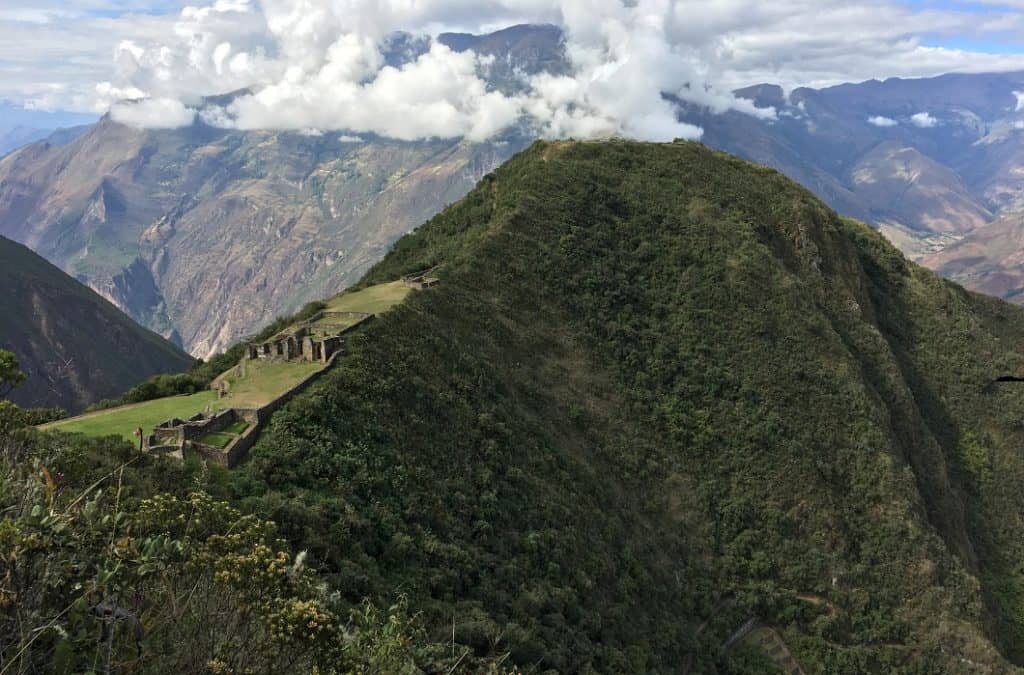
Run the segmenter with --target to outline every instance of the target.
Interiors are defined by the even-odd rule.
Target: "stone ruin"
[[[322,368],[268,404],[258,409],[229,409],[214,413],[199,413],[186,420],[172,419],[157,425],[147,437],[139,428],[142,450],[183,460],[191,456],[196,456],[232,469],[245,455],[255,442],[260,427],[273,412],[312,383],[327,369]],[[324,310],[299,325],[280,332],[268,340],[247,344],[247,353],[237,365],[244,374],[245,362],[262,359],[270,361],[330,363],[335,355],[342,355],[345,336],[375,318],[375,314]],[[440,280],[431,275],[432,269],[402,277],[402,283],[411,288],[421,290],[436,285]],[[223,448],[203,443],[202,439],[212,433],[224,433],[234,438]],[[231,386],[226,379],[218,378],[211,385],[221,399],[229,395]],[[246,423],[246,429],[238,434],[224,431],[240,420]]]
[[[157,425],[149,435],[143,439],[143,451],[169,456],[183,460],[193,455],[230,467],[234,466],[241,454],[248,450],[254,439],[252,434],[259,422],[258,410],[229,409],[216,413],[199,413],[186,420],[174,418]],[[238,421],[243,421],[249,426],[242,434],[232,434],[236,437],[225,449],[202,443],[202,439],[212,433],[222,432]]]
[[[438,284],[441,280],[431,275],[437,267],[426,270],[411,275],[403,276],[401,279],[404,285],[415,290],[423,290]]]
[[[373,314],[354,312],[340,312],[322,311],[300,325],[281,332],[264,342],[247,344],[247,356],[249,360],[263,359],[274,361],[319,362],[326,364],[334,354],[339,352],[344,342],[344,335],[374,318]]]

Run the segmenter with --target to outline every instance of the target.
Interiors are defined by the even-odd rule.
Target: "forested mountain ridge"
[[[352,341],[350,354],[321,383],[280,412],[236,478],[241,502],[278,522],[284,535],[322,565],[332,585],[350,598],[388,598],[400,587],[440,636],[455,622],[457,639],[483,653],[508,649],[518,665],[562,672],[676,672],[687,662],[695,672],[764,671],[756,656],[722,652],[727,636],[751,616],[777,628],[806,672],[1011,672],[1024,661],[1024,521],[1021,391],[998,377],[1024,374],[1024,311],[994,299],[974,295],[909,262],[876,232],[839,216],[779,173],[688,143],[537,143],[486,178],[467,197],[403,239],[363,280],[367,285],[439,264],[440,287],[411,297]]]
[[[346,341],[346,353],[320,381],[276,413],[246,462],[230,473],[196,464],[167,464],[120,444],[0,429],[0,466],[20,488],[0,495],[0,506],[20,516],[0,537],[19,573],[0,577],[22,595],[0,609],[0,655],[35,639],[22,664],[112,663],[146,672],[199,668],[277,672],[296,665],[333,672],[496,672],[499,667],[542,673],[764,673],[775,667],[754,644],[728,639],[752,620],[772,629],[806,673],[1015,673],[1024,661],[1023,393],[1009,378],[1024,376],[1024,309],[964,290],[909,262],[877,232],[837,214],[780,173],[689,143],[612,142],[538,142],[482,180],[469,195],[402,239],[359,283],[367,286],[433,267],[440,284],[414,294]],[[98,637],[93,602],[130,612],[147,630],[140,649],[125,627],[112,650]],[[24,630],[48,622],[61,630]]]
[[[10,398],[18,404],[36,407],[60,407],[75,413],[102,399],[116,396],[152,375],[186,370],[194,360],[158,335],[138,325],[110,303],[24,246],[0,236],[0,348],[14,353],[27,377],[25,382],[13,390]]]

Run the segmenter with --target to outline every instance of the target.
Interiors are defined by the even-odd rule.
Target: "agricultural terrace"
[[[138,437],[134,433],[140,426],[147,434],[157,425],[171,418],[186,419],[200,412],[221,410],[227,407],[218,401],[217,394],[212,391],[204,391],[195,394],[169,397],[89,413],[41,426],[40,429],[84,434],[88,436],[97,437],[116,435],[134,443],[138,443]]]
[[[262,408],[289,390],[311,374],[322,368],[323,364],[316,362],[247,361],[224,372],[217,380],[227,382],[227,394],[222,398],[213,390],[187,395],[175,396],[88,413],[42,426],[41,429],[83,434],[95,437],[115,435],[135,443],[139,441],[134,431],[141,427],[147,434],[157,425],[172,418],[187,419],[200,412],[209,413],[231,408],[242,409]],[[403,300],[411,290],[400,281],[373,286],[359,291],[339,294],[327,302],[327,310],[337,312],[359,312],[380,314]],[[323,326],[325,332],[338,330],[337,320]],[[222,438],[210,438],[212,445],[229,442],[229,436]]]
[[[375,314],[379,314],[402,302],[411,290],[401,280],[372,286],[355,292],[345,292],[327,301],[327,311],[338,312],[357,312]]]

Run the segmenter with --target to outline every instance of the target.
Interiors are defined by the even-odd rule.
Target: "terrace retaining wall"
[[[344,353],[344,336],[374,319],[376,315],[363,313],[322,311],[309,322],[333,316],[358,319],[353,324],[339,330],[338,334],[327,338],[320,342],[325,363],[323,367],[307,376],[267,404],[257,409],[228,409],[208,418],[200,414],[188,420],[171,420],[158,426],[150,436],[149,450],[171,455],[175,449],[180,449],[183,458],[193,453],[205,460],[231,469],[244,459],[258,438],[262,426],[269,421],[273,413],[302,393],[323,376]],[[199,441],[208,434],[222,431],[239,419],[243,420],[249,425],[233,442],[223,449]],[[226,371],[212,382],[214,388],[231,371]],[[308,337],[303,333],[302,342],[309,341]],[[258,345],[260,348],[273,341]]]
[[[268,422],[274,413],[296,396],[304,392],[330,369],[335,361],[343,352],[339,350],[332,354],[326,365],[308,376],[266,405],[257,409],[231,409],[237,417],[232,418],[232,422],[239,418],[244,420],[250,425],[235,441],[224,449],[220,449],[198,443],[191,443],[203,458],[229,468],[233,468],[245,458],[257,439],[263,425]],[[221,426],[222,430],[231,423]]]

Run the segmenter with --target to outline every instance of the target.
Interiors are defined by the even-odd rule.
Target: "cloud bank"
[[[244,88],[253,90],[223,106],[201,111],[203,122],[240,129],[318,129],[377,134],[403,140],[462,137],[475,141],[485,140],[520,122],[545,137],[622,135],[649,140],[700,137],[701,129],[678,121],[667,95],[708,105],[717,110],[738,109],[766,118],[775,115],[718,89],[702,70],[702,56],[679,38],[675,4],[642,0],[629,7],[616,0],[600,0],[584,5],[575,0],[555,4],[516,0],[477,3],[455,0],[416,3],[357,0],[265,0],[259,7],[247,0],[219,0],[210,6],[185,8],[174,28],[174,40],[143,46],[132,40],[120,43],[117,52],[120,82],[103,84],[104,93],[118,91],[144,92],[165,107],[171,99],[194,106],[198,94],[212,94]],[[557,20],[564,29],[571,73],[523,75],[516,94],[491,89],[480,75],[490,64],[488,58],[469,51],[456,52],[436,41],[411,61],[395,65],[385,63],[381,42],[399,30],[426,33],[455,19],[494,20],[521,15]],[[132,121],[143,122],[152,111],[154,119],[192,121],[181,109],[168,116],[157,115],[156,105],[131,112]],[[127,117],[129,112],[118,106],[118,115]]]
[[[720,111],[734,109],[767,118],[774,114],[731,96],[733,88],[761,82],[816,86],[888,76],[928,76],[946,72],[1024,69],[1024,55],[980,53],[926,44],[927,40],[1024,34],[1022,14],[998,4],[984,10],[886,0],[595,0],[203,0],[172,15],[143,11],[159,0],[118,0],[127,11],[112,17],[106,0],[10,0],[11,9],[0,11],[0,30],[12,38],[0,46],[0,58],[13,66],[0,71],[0,96],[12,94],[39,107],[104,110],[135,126],[191,123],[202,97],[247,88],[252,92],[216,108],[204,107],[199,113],[205,122],[227,127],[334,131],[352,136],[369,133],[404,139],[463,136],[475,140],[491,137],[512,125],[525,123],[538,135],[587,137],[617,134],[651,140],[699,136],[701,130],[678,122],[664,94]],[[406,60],[394,61],[382,55],[381,44],[397,30],[428,37],[446,29],[482,33],[515,23],[554,23],[564,30],[571,69],[563,74],[520,74],[520,87],[492,90],[480,75],[496,64],[473,52],[456,52],[428,40]],[[45,53],[48,71],[34,71],[31,54]],[[130,106],[118,102],[142,97],[149,102]]]
[[[126,125],[138,128],[176,128],[192,124],[196,116],[196,110],[187,107],[178,100],[166,98],[148,98],[137,101],[120,102],[113,105],[110,110],[111,119]]]

